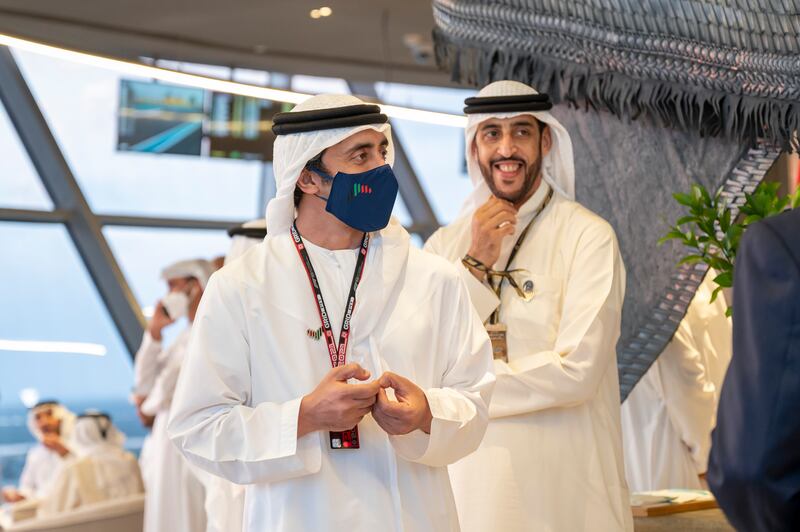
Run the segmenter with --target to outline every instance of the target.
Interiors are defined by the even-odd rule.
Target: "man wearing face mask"
[[[205,529],[204,492],[202,485],[190,470],[189,466],[167,437],[166,429],[172,398],[187,348],[191,330],[203,292],[213,268],[208,261],[201,259],[179,261],[162,270],[162,278],[167,282],[168,292],[158,303],[146,330],[142,344],[135,358],[134,369],[135,382],[133,396],[141,421],[153,429],[143,445],[140,461],[146,491],[144,532],[169,531],[196,531]],[[189,324],[167,348],[162,345],[162,331],[184,316]]]
[[[7,502],[18,502],[26,499],[39,497],[45,493],[72,455],[68,444],[76,416],[56,400],[46,400],[38,403],[29,410],[27,424],[30,431],[39,442],[27,454],[18,489],[11,488],[3,490],[3,499]]]
[[[267,208],[267,239],[219,271],[212,279],[202,302],[175,397],[169,428],[171,437],[191,462],[213,473],[246,486],[245,530],[258,531],[436,531],[458,530],[458,522],[445,466],[475,450],[483,434],[492,382],[490,344],[455,269],[445,261],[411,248],[409,234],[390,216],[397,192],[390,128],[377,106],[367,105],[353,96],[319,95],[308,99],[289,113],[276,115],[274,163],[278,192]]]
[[[505,532],[535,530],[562,532],[633,530],[624,473],[620,423],[620,405],[615,348],[619,333],[626,277],[615,234],[609,224],[574,201],[574,168],[570,135],[548,111],[552,106],[548,97],[519,82],[501,81],[490,84],[465,102],[468,122],[465,132],[469,174],[475,188],[456,221],[432,235],[425,248],[456,264],[469,289],[471,300],[492,338],[497,379],[486,436],[477,452],[449,468],[462,527],[466,531],[501,530]]]

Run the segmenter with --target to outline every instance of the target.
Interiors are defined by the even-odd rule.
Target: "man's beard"
[[[541,149],[533,165],[529,166],[522,186],[517,193],[510,195],[504,194],[499,191],[495,185],[492,174],[492,170],[495,163],[499,161],[510,160],[520,162],[525,168],[526,164],[525,161],[519,158],[514,157],[504,158],[498,158],[490,162],[489,168],[479,162],[479,167],[484,179],[493,195],[498,198],[517,204],[528,196],[536,184],[538,178],[542,167]]]

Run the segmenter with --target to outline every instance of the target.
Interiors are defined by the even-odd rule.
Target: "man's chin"
[[[514,203],[520,198],[521,194],[521,190],[519,189],[507,190],[509,189],[499,189],[495,187],[493,193],[497,198],[505,200]]]

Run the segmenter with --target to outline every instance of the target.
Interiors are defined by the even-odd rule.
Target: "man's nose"
[[[510,157],[514,154],[516,150],[516,146],[514,145],[512,137],[509,135],[502,135],[501,139],[497,149],[498,153],[501,157]]]

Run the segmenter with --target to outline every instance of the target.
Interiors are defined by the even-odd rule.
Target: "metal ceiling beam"
[[[440,225],[429,201],[409,160],[398,135],[396,133],[392,135],[395,153],[394,170],[398,178],[400,194],[412,219],[412,225],[423,240],[427,240]],[[373,83],[359,82],[348,82],[351,93],[366,97],[375,102],[380,102]]]
[[[132,356],[138,348],[145,324],[140,308],[103,234],[100,221],[94,216],[75,179],[10,50],[0,46],[0,98],[15,129],[52,201],[57,212],[66,213],[65,225],[70,236],[127,348]]]
[[[46,211],[22,209],[18,209],[0,208],[0,221],[7,222],[26,222],[49,223],[66,223],[69,214],[64,211]]]
[[[164,218],[110,215],[104,215],[100,214],[95,216],[102,226],[121,226],[163,228],[189,229],[204,230],[227,230],[244,222],[243,220],[233,220],[229,221],[221,220],[202,220],[175,218]]]

